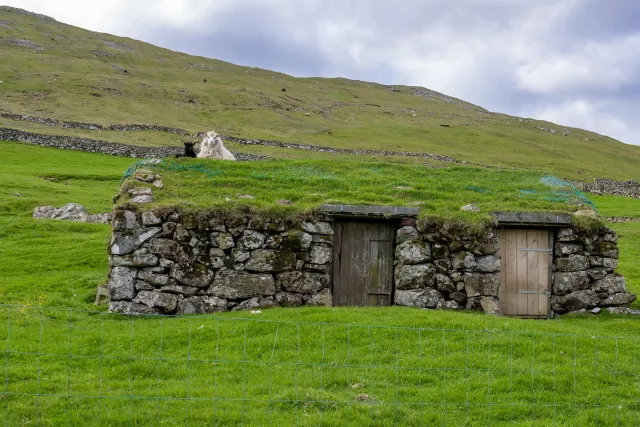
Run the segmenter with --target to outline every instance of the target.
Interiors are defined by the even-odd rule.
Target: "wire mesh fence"
[[[5,375],[4,391],[0,395],[4,425],[104,425],[108,426],[177,425],[277,425],[352,425],[401,426],[440,425],[640,425],[640,379],[637,367],[638,341],[627,338],[490,330],[461,330],[423,327],[417,328],[269,320],[232,314],[191,317],[136,317],[61,309],[0,306],[0,334]]]

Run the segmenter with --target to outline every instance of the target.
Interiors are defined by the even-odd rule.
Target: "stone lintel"
[[[402,217],[417,217],[420,211],[420,208],[406,207],[378,206],[354,205],[332,204],[324,204],[320,206],[320,212],[336,215],[367,216]]]
[[[557,213],[522,212],[495,212],[491,215],[495,217],[499,225],[531,225],[545,227],[560,227],[571,226],[573,222],[571,214]]]

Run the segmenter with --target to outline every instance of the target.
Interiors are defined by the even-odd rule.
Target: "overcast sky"
[[[634,0],[57,0],[3,0],[8,4],[51,16],[63,22],[89,29],[138,39],[175,50],[283,72],[296,76],[344,77],[390,84],[419,85],[461,98],[494,111],[552,121],[561,124],[589,129],[640,146],[640,1]]]

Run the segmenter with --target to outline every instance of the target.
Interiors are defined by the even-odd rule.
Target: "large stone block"
[[[145,227],[146,226],[158,225],[162,223],[162,219],[158,216],[152,211],[147,211],[142,213],[142,223]]]
[[[410,226],[404,226],[397,230],[397,234],[396,239],[397,245],[406,241],[415,241],[420,240],[420,234],[416,227]]]
[[[636,295],[625,292],[615,293],[617,294],[609,295],[606,299],[601,300],[600,305],[607,307],[624,306],[628,306],[636,300]]]
[[[325,264],[331,262],[332,256],[333,251],[331,247],[319,244],[314,244],[311,248],[309,262],[312,264],[320,264],[318,265]]]
[[[261,248],[265,244],[266,236],[259,232],[251,230],[244,230],[239,240],[239,242],[245,249],[250,250]]]
[[[115,267],[111,269],[109,288],[110,301],[129,300],[135,298],[135,284],[138,271],[137,269],[126,267]]]
[[[601,280],[596,280],[591,287],[595,292],[600,293],[605,293],[610,295],[627,291],[626,290],[626,282],[624,276],[611,274],[613,275],[607,275]]]
[[[587,271],[588,275],[590,276],[592,280],[597,281],[606,278],[607,274],[607,269],[603,267],[595,267]]]
[[[583,246],[578,243],[558,242],[555,247],[555,251],[556,255],[562,256],[566,256],[578,253],[583,250]]]
[[[298,307],[304,304],[304,299],[303,295],[296,293],[284,292],[280,292],[275,295],[275,299],[278,304],[284,307]]]
[[[214,232],[211,235],[211,242],[213,246],[225,250],[233,248],[235,244],[232,233]]]
[[[406,241],[396,246],[395,252],[395,256],[402,264],[419,264],[431,260],[431,252],[430,245],[427,243],[419,241]]]
[[[186,296],[193,296],[197,294],[201,289],[195,287],[187,286],[176,284],[172,284],[170,285],[164,286],[158,289],[161,292],[163,292],[183,295]]]
[[[111,255],[109,258],[110,267],[124,266],[122,267],[154,267],[158,265],[160,259],[155,255],[150,253],[146,247],[135,251],[131,254],[125,255]]]
[[[226,270],[219,273],[206,293],[222,298],[231,300],[251,298],[258,296],[271,295],[275,295],[276,291],[275,282],[271,274],[252,274],[240,271]]]
[[[432,264],[407,265],[401,264],[396,267],[394,273],[395,277],[396,289],[402,290],[411,289],[434,287],[436,278],[437,270]]]
[[[246,271],[257,272],[264,272],[294,270],[296,266],[296,258],[294,253],[289,251],[280,251],[268,249],[258,249],[251,252],[251,256],[245,265]]]
[[[160,310],[157,308],[151,308],[143,304],[137,303],[130,301],[112,301],[109,305],[109,312],[130,315],[151,315],[160,314]]]
[[[304,222],[302,225],[302,229],[308,233],[315,234],[329,235],[333,235],[334,233],[333,229],[331,228],[331,224],[327,222]]]
[[[472,253],[468,252],[458,252],[452,256],[452,268],[456,270],[474,270],[477,266],[475,257]]]
[[[565,229],[560,229],[557,234],[557,240],[560,242],[574,242],[579,240],[579,236],[577,234],[574,229],[568,228],[563,228]]]
[[[307,251],[309,250],[314,239],[313,235],[297,230],[292,230],[287,237],[283,240],[283,247],[288,250],[296,252]]]
[[[201,288],[208,287],[214,277],[214,272],[207,267],[206,265],[198,263],[175,263],[171,269],[170,276],[185,285]]]
[[[449,277],[444,274],[438,273],[436,276],[436,287],[440,292],[447,293],[452,293],[456,292],[456,287],[453,281]]]
[[[125,255],[133,252],[146,242],[162,232],[162,228],[158,227],[153,227],[149,228],[136,229],[131,231],[115,231],[113,232],[110,244],[110,253],[113,255]]]
[[[579,255],[574,254],[567,257],[560,258],[556,258],[556,267],[558,271],[563,272],[571,272],[588,270],[590,266],[589,258],[585,256]]]
[[[418,290],[396,290],[395,295],[395,304],[401,306],[424,308],[429,308],[433,309],[444,306],[445,302],[443,295],[438,291],[434,289],[420,289]]]
[[[495,274],[467,273],[464,276],[464,285],[468,297],[485,296],[493,296],[497,297],[499,289],[500,283],[499,277]]]
[[[139,271],[138,276],[139,279],[144,281],[155,286],[167,286],[170,282],[170,278],[168,275],[155,273],[152,268],[146,268]]]
[[[289,271],[278,274],[278,282],[281,288],[290,292],[296,292],[302,294],[310,294],[315,293],[328,286],[330,281],[330,276],[326,274],[314,273],[295,271]]]
[[[170,239],[161,238],[157,238],[151,240],[149,244],[149,252],[160,256],[164,258],[171,259],[175,259],[179,256],[180,252],[180,248],[178,243]]]
[[[599,305],[600,300],[593,290],[587,289],[589,290],[579,290],[563,296],[554,295],[551,299],[552,310],[555,312],[560,314],[583,309],[590,309]]]
[[[227,301],[223,299],[213,296],[195,296],[186,298],[179,300],[176,312],[177,315],[214,313],[227,310]]]
[[[577,271],[575,272],[556,272],[555,274],[553,286],[553,294],[558,295],[565,295],[579,290],[588,289],[590,281],[587,271]]]
[[[176,309],[178,300],[177,295],[167,293],[163,293],[155,291],[140,291],[132,302],[134,302],[143,304],[151,308],[157,308],[166,313],[171,313]]]
[[[233,307],[232,311],[236,311],[254,309],[263,309],[275,307],[277,304],[273,296],[268,297],[255,297],[244,301]]]
[[[491,273],[500,271],[500,260],[494,256],[490,255],[478,257],[476,259],[476,266],[475,270],[480,272]]]

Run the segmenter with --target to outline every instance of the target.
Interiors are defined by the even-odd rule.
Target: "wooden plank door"
[[[393,278],[393,228],[391,223],[367,221],[335,221],[333,280],[333,300],[335,306],[370,306],[391,305]]]
[[[535,229],[507,229],[499,231],[501,262],[500,306],[503,314],[516,316],[547,317],[549,310],[550,271],[552,252],[552,236],[550,231]]]

